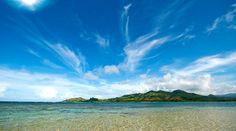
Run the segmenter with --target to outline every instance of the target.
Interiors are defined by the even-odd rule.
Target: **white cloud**
[[[4,92],[7,90],[7,86],[9,85],[2,83],[0,83],[0,97],[3,97],[4,96]]]
[[[207,95],[210,93],[219,93],[217,89],[215,88],[213,83],[216,83],[211,76],[212,75],[207,74],[203,74],[198,76],[192,77],[194,76],[188,77],[179,76],[171,74],[167,74],[162,77],[152,76],[147,76],[127,81],[112,83],[108,85],[112,91],[116,91],[118,96],[119,95],[134,93],[143,93],[152,90],[157,90],[172,91],[177,89],[181,89],[190,92],[192,92]],[[230,91],[228,90],[224,90],[224,89],[223,85],[220,89],[221,93],[224,92],[224,93]]]
[[[28,52],[33,55],[39,58],[41,58],[41,57],[38,53],[31,49],[28,49]]]
[[[90,32],[84,29],[83,30],[80,35],[81,38],[92,43],[96,43],[97,44],[101,47],[104,48],[109,47],[110,43],[110,39],[109,35],[103,34],[96,32]]]
[[[109,43],[109,39],[105,38],[98,34],[94,34],[96,43],[97,43],[102,47],[104,48],[109,46],[110,42]]]
[[[84,75],[84,78],[88,80],[96,80],[100,78],[94,74],[90,71],[88,73],[87,71]]]
[[[205,95],[210,93],[217,94],[227,93],[232,92],[236,92],[236,88],[234,88],[235,80],[234,82],[235,77],[231,78],[226,74],[222,75],[223,76],[211,75],[214,73],[221,72],[222,70],[223,69],[231,67],[236,66],[236,52],[232,52],[234,53],[221,54],[213,55],[200,58],[186,66],[181,68],[175,68],[176,64],[174,64],[170,66],[166,66],[162,68],[162,71],[164,70],[166,74],[161,78],[159,80],[156,85],[159,89],[168,90],[181,89],[192,92],[196,93],[205,94]]]
[[[119,72],[120,72],[118,67],[114,65],[108,65],[104,67],[104,72],[107,74],[119,74]]]
[[[49,99],[56,98],[57,97],[58,91],[56,89],[49,87],[45,87],[41,89],[40,89],[39,93],[38,91],[40,98],[45,99]]]
[[[45,59],[41,62],[44,64],[55,69],[61,69],[64,68],[60,66],[47,59]]]
[[[196,36],[192,34],[188,34],[193,30],[194,26],[190,26],[186,28],[183,33],[182,33],[178,35],[177,35],[175,39],[178,40],[183,40],[181,41],[185,40],[189,40],[195,38]]]
[[[218,28],[220,24],[225,25],[229,24],[228,28],[229,27],[233,27],[232,23],[234,20],[236,13],[236,4],[234,4],[232,5],[233,9],[229,11],[225,14],[215,19],[212,25],[207,28],[207,32],[210,33]],[[232,29],[234,28],[230,28],[228,29]]]
[[[167,24],[169,28],[170,27],[170,23],[166,21],[171,17],[172,17],[172,15],[180,17],[191,5],[193,2],[176,1],[166,6],[164,10],[160,12],[161,13],[154,18],[158,18],[158,21],[154,21],[155,25],[150,25],[153,26],[158,26],[152,29],[152,31],[141,36],[140,37],[132,38],[134,40],[130,40],[130,32],[129,28],[130,22],[130,17],[129,12],[131,7],[133,7],[131,3],[124,6],[121,15],[121,30],[125,40],[126,44],[124,48],[125,58],[123,62],[122,62],[118,65],[119,69],[127,71],[135,71],[135,70],[138,66],[141,60],[144,60],[144,58],[150,51],[169,41],[178,40],[183,39],[181,40],[186,40],[195,38],[195,35],[189,35],[188,33],[190,32],[190,28],[187,28],[184,32],[177,36],[173,37],[172,38],[172,34],[166,35],[160,34],[160,30],[163,29],[163,32],[167,32],[166,26]],[[159,55],[156,54],[146,59],[145,60],[146,60],[154,58]],[[184,3],[185,7],[181,9],[177,8]],[[174,24],[172,23],[171,23],[172,26]]]
[[[61,66],[57,64],[56,64],[48,59],[45,59],[41,57],[38,53],[31,49],[28,49],[28,52],[34,56],[38,58],[42,59],[41,63],[50,67],[57,69],[62,69],[62,66]]]
[[[146,75],[145,77],[143,76],[139,78],[131,80],[118,82],[107,85],[105,86],[109,86],[112,91],[113,92],[117,92],[118,97],[120,95],[134,93],[143,93],[152,90],[157,90],[172,91],[178,89],[180,89],[186,91],[200,94],[204,95],[215,94],[219,94],[232,93],[236,92],[236,86],[232,84],[226,79],[218,78],[208,73],[204,73],[196,75],[188,76],[182,76],[175,74],[168,73],[161,77],[154,76],[150,76]]]
[[[205,94],[206,95],[210,93],[214,93],[214,90],[212,84],[212,78],[210,74],[204,74],[192,76],[181,76],[174,74],[167,74],[163,76],[164,77],[160,79],[158,84],[157,85],[158,89],[166,90],[170,90],[170,91],[178,89],[181,89],[187,91],[196,93]]]
[[[211,94],[221,94],[232,93],[236,92],[235,84],[231,84],[231,82],[235,82],[225,77],[227,77],[227,75],[222,76],[220,77],[214,76],[209,73],[204,73],[192,75],[184,76],[175,74],[171,74],[169,73],[160,78],[158,84],[156,84],[157,89],[173,91],[172,90],[180,89],[183,90],[190,92],[206,95]]]
[[[0,86],[1,100],[7,99],[8,100],[19,100],[52,101],[59,101],[63,100],[67,98],[76,97],[81,97],[88,98],[96,96],[102,98],[109,98],[131,93],[144,92],[151,90],[163,90],[170,91],[178,89],[186,90],[186,91],[203,94],[207,94],[211,93],[216,94],[221,94],[225,93],[236,92],[235,84],[235,77],[232,78],[224,76],[214,76],[207,72],[198,73],[193,75],[180,75],[177,73],[171,72],[166,74],[162,76],[151,76],[147,74],[140,75],[140,77],[134,78],[127,80],[115,82],[107,82],[105,81],[97,84],[93,84],[89,82],[79,78],[70,78],[66,76],[62,75],[41,73],[37,72],[32,72],[25,70],[13,70],[8,68],[4,68],[0,67],[0,83],[5,83],[4,86]],[[96,79],[91,71],[88,76],[93,79]],[[178,70],[181,71],[189,68],[190,67],[185,67]],[[15,94],[5,92],[11,91]],[[206,71],[213,68],[207,68]],[[230,62],[225,62],[229,64]]]
[[[211,26],[207,28],[207,32],[211,32],[217,28],[220,23],[221,23],[222,19],[221,17],[217,18],[216,18],[214,22]]]
[[[142,36],[138,38],[135,42],[131,43],[128,44],[124,49],[126,56],[125,60],[120,66],[122,69],[127,70],[133,71],[137,66],[138,65],[140,60],[142,60],[142,59],[149,51],[155,47],[159,46],[164,43],[170,41],[170,37],[164,37],[156,39],[149,39],[151,38],[155,35],[151,34],[150,35]]]
[[[86,64],[86,60],[85,58],[79,50],[73,50],[69,48],[69,47],[65,45],[60,43],[56,43],[55,41],[58,41],[59,38],[49,31],[46,27],[38,25],[35,25],[35,23],[28,19],[24,17],[20,17],[20,21],[16,19],[13,18],[13,20],[17,26],[16,29],[21,31],[21,34],[25,34],[22,36],[39,47],[40,47],[46,51],[50,51],[54,53],[57,58],[65,65],[69,68],[78,73],[82,73],[84,68]],[[50,60],[50,63],[48,58],[44,58],[34,50],[30,49],[26,50],[31,54],[37,57],[42,59],[42,61],[41,62],[52,67],[61,68],[57,65],[51,61]],[[42,28],[51,39],[47,39],[38,31],[40,26],[40,28]]]
[[[236,64],[236,52],[232,52],[234,53],[226,54],[220,54],[209,56],[203,57],[197,60],[190,64],[186,67],[182,69],[175,71],[174,72],[181,75],[190,75],[207,71],[208,72],[212,70],[216,71],[217,68],[224,66],[228,66],[232,64]]]
[[[168,7],[168,13],[165,11],[158,16],[158,18],[162,19],[159,21],[162,23],[159,23],[157,28],[156,28],[151,32],[136,38],[133,39],[135,40],[130,41],[129,28],[129,20],[130,16],[128,15],[129,11],[132,6],[132,4],[125,5],[122,12],[121,17],[121,21],[122,29],[124,36],[125,40],[127,44],[124,48],[125,58],[123,62],[118,65],[119,69],[131,71],[133,71],[136,69],[140,62],[150,51],[159,46],[167,42],[175,40],[187,40],[195,38],[195,35],[193,35],[187,34],[192,30],[193,26],[191,26],[188,28],[182,33],[181,34],[174,37],[171,37],[171,33],[170,35],[165,35],[160,34],[160,28],[165,26],[163,26],[168,17],[176,11],[178,6],[183,2],[179,2],[175,2],[169,6]],[[190,7],[191,4],[184,9],[180,11],[177,12],[181,14],[186,10],[186,9]],[[158,55],[155,55],[155,57],[151,57],[149,58],[154,58]]]
[[[160,54],[155,54],[155,55],[145,59],[144,58],[150,51],[161,46],[162,44],[173,41],[183,41],[195,38],[195,35],[190,35],[189,33],[192,29],[193,27],[191,26],[187,28],[186,28],[183,33],[181,33],[178,35],[173,36],[169,35],[169,36],[158,37],[159,31],[156,30],[152,32],[139,37],[134,41],[129,43],[124,47],[124,51],[126,56],[123,62],[119,64],[119,66],[118,67],[123,70],[134,71],[137,67],[139,65],[140,61],[144,59],[145,60],[151,59],[156,57]]]
[[[108,86],[112,93],[113,92],[117,92],[116,94],[117,96],[125,94],[136,93],[143,93],[152,90],[157,90],[172,91],[178,89],[184,90],[190,92],[196,93],[204,95],[213,94],[219,94],[232,93],[236,92],[236,87],[234,84],[230,84],[229,80],[223,77],[219,78],[215,77],[208,73],[198,74],[199,75],[186,76],[182,76],[174,74],[168,73],[161,77],[154,76],[150,76],[146,75],[136,79],[118,82],[112,83],[108,85],[108,84],[101,88],[107,88]]]
[[[67,47],[61,44],[47,44],[49,48],[50,48],[58,55],[60,60],[66,65],[74,70],[78,73],[82,73],[83,71],[83,65],[84,67],[86,63],[85,58],[80,52],[75,53],[75,52],[71,50]]]
[[[123,10],[121,16],[121,24],[122,28],[121,26],[123,33],[124,31],[124,34],[126,42],[128,42],[130,38],[129,37],[129,18],[130,16],[128,14],[129,10],[132,5],[133,4],[127,4],[129,5],[125,5],[123,8]]]
[[[232,22],[233,21],[236,14],[236,3],[232,5],[233,9],[231,10],[226,14],[225,14],[224,18],[225,17],[226,22]]]
[[[63,75],[53,74],[42,73],[36,72],[32,72],[25,70],[15,70],[7,68],[1,67],[0,68],[0,83],[6,83],[3,85],[7,85],[7,89],[6,86],[2,86],[1,91],[2,89],[1,93],[5,93],[4,97],[3,95],[1,99],[1,100],[5,99],[10,100],[24,100],[22,101],[28,100],[33,101],[31,100],[40,101],[59,101],[67,98],[74,97],[81,97],[88,98],[98,94],[95,93],[100,91],[93,85],[88,83],[82,79],[78,78],[71,78]],[[12,92],[10,93],[5,94],[8,90]]]

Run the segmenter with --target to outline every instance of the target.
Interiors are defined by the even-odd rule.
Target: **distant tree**
[[[91,98],[87,101],[93,102],[98,101],[98,98],[95,98],[93,97]]]

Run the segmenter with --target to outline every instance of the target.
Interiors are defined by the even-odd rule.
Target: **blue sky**
[[[236,92],[236,0],[219,0],[215,1],[211,0],[200,1],[196,0],[168,0],[164,1],[158,0],[126,0],[119,0],[115,1],[107,0],[101,0],[97,1],[91,0],[72,0],[68,1],[62,0],[0,0],[0,100],[8,101],[59,101],[67,98],[76,97],[82,97],[87,98],[91,97],[108,98],[130,93],[143,92],[151,90],[162,90],[171,91],[176,89],[180,89],[205,95],[210,94],[220,94]]]

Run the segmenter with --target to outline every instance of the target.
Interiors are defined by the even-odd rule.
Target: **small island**
[[[164,91],[160,90],[158,91],[149,91],[145,93],[139,93],[124,95],[120,97],[111,98],[107,99],[99,99],[95,98],[85,99],[80,97],[76,98],[72,98],[64,100],[63,102],[192,102],[196,101],[203,102],[208,102],[219,101],[217,102],[224,101],[236,101],[236,96],[232,97],[232,93],[230,98],[228,95],[211,95],[206,96],[193,93],[189,93],[185,91],[181,90],[176,90],[172,92]]]

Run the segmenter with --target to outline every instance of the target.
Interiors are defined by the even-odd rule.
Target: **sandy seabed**
[[[33,112],[32,111],[22,113],[18,112],[12,112],[7,115],[6,114],[0,117],[0,130],[3,131],[75,131],[79,130],[84,131],[160,131],[164,130],[168,131],[171,130],[184,131],[182,130],[191,131],[200,131],[204,130],[208,131],[225,131],[236,131],[236,107],[219,108],[221,107],[197,108],[186,107],[184,108],[126,108],[106,110],[100,109],[99,110],[93,109],[84,109],[79,111],[75,109],[71,111],[72,110],[60,110],[59,112],[49,108],[40,112]]]

